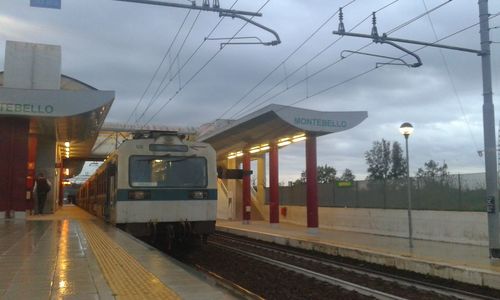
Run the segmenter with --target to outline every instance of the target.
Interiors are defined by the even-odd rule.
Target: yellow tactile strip
[[[109,237],[96,225],[90,221],[82,221],[80,223],[90,246],[110,287],[114,294],[116,299],[152,299],[156,300],[161,299],[181,299],[178,295],[166,286],[156,277],[148,271],[115,242]]]

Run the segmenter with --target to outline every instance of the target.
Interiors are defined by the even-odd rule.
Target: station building
[[[84,161],[89,157],[101,126],[110,108],[115,96],[114,91],[101,91],[76,79],[61,74],[61,46],[35,44],[22,42],[6,41],[4,72],[0,76],[0,218],[22,218],[31,213],[34,206],[34,197],[32,193],[35,176],[43,172],[52,184],[44,209],[45,213],[55,211],[62,201],[62,177],[79,173]]]

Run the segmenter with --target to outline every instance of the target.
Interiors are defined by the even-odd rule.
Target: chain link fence
[[[470,174],[447,175],[443,177],[411,178],[411,184],[412,208],[416,210],[472,211],[486,211],[485,195],[486,186],[484,173]],[[323,207],[373,208],[388,209],[406,209],[408,205],[407,184],[406,178],[381,181],[355,181],[350,185],[341,187],[336,183],[318,184],[318,193],[319,205]],[[293,186],[280,187],[280,205],[306,205],[306,184],[298,184]]]

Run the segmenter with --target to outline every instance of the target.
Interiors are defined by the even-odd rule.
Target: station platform
[[[408,239],[395,237],[364,233],[320,228],[317,233],[311,234],[306,227],[285,223],[271,226],[267,221],[253,221],[249,224],[244,224],[240,221],[232,221],[218,220],[216,225],[217,230],[283,245],[351,258],[401,269],[477,285],[500,289],[500,260],[489,260],[489,248],[480,246],[423,240],[415,240],[413,249],[409,248]]]
[[[119,230],[102,222],[76,206],[65,206],[53,215],[31,216],[26,219],[11,219],[0,222],[0,299],[45,299],[125,299],[235,299],[229,292],[211,284],[202,276],[155,249]]]

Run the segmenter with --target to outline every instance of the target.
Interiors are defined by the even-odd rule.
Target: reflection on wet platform
[[[234,299],[228,292],[211,285],[194,273],[155,249],[148,246],[119,230],[102,222],[79,208],[74,206],[65,206],[53,215],[32,216],[27,219],[11,219],[0,222],[0,299],[83,299],[157,299],[157,293],[168,296],[161,299]],[[124,265],[127,274],[117,272]]]

